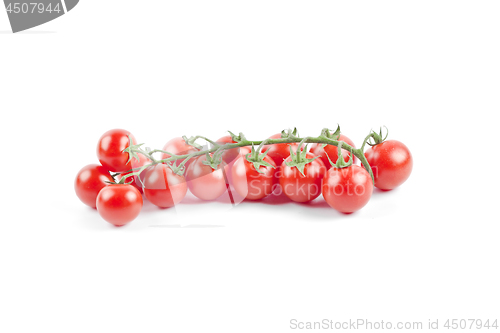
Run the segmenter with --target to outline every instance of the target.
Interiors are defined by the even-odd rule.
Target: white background
[[[65,16],[23,33],[11,34],[6,12],[0,9],[0,124],[2,181],[0,239],[0,332],[290,332],[290,319],[305,321],[364,319],[375,321],[419,321],[455,319],[499,319],[499,249],[497,120],[493,117],[500,111],[500,3],[496,1],[152,1],[84,0]],[[83,165],[97,162],[94,149],[101,134],[112,128],[126,128],[149,147],[160,148],[173,136],[202,134],[217,140],[227,130],[245,133],[250,139],[261,139],[296,125],[302,135],[318,135],[323,127],[335,128],[337,124],[358,146],[371,128],[387,125],[391,138],[404,142],[413,152],[414,168],[410,179],[396,191],[375,192],[367,207],[349,217],[328,207],[321,198],[306,206],[280,201],[242,204],[231,210],[224,204],[188,202],[175,209],[159,210],[147,202],[140,217],[124,228],[115,228],[100,218],[97,212],[81,204],[73,192],[74,176]]]

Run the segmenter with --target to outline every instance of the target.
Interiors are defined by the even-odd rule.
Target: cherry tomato
[[[281,187],[285,195],[292,200],[298,202],[306,202],[316,199],[321,193],[322,189],[321,187],[323,178],[326,172],[326,168],[322,160],[318,158],[311,162],[306,164],[304,168],[304,175],[295,167],[291,167],[285,164],[292,161],[292,157],[290,156],[285,160],[281,166],[281,173],[279,179]],[[307,153],[305,158],[310,159],[314,158],[314,154]]]
[[[232,148],[234,149],[229,149],[224,151],[222,155],[222,160],[228,164],[235,160],[239,155],[240,149],[241,148]],[[219,138],[216,142],[220,144],[232,143],[236,143],[236,141],[232,140],[231,136],[228,136],[230,135]]]
[[[226,190],[226,182],[223,171],[225,164],[223,161],[218,170],[214,170],[211,166],[203,164],[207,157],[203,155],[196,158],[189,166],[186,172],[185,176],[189,189],[193,195],[202,200],[214,200],[221,196]]]
[[[234,141],[230,135],[226,135],[228,136],[224,136],[220,138],[215,142],[223,144],[226,143],[236,143],[236,141]]]
[[[172,207],[180,202],[185,196],[187,192],[187,185],[184,177],[176,174],[165,164],[157,164],[145,170],[143,191],[146,197],[150,202],[159,207],[164,208]]]
[[[76,194],[81,201],[85,204],[93,208],[96,208],[96,199],[100,190],[108,185],[105,181],[113,182],[113,179],[107,169],[100,165],[96,164],[91,164],[82,168],[78,173],[75,180],[74,186]]]
[[[284,160],[290,156],[290,145],[295,153],[299,143],[283,143],[281,144],[265,145],[262,150],[263,153],[269,150],[267,156],[273,159],[273,160],[278,168],[282,164]],[[279,134],[271,135],[270,139],[281,139],[281,133],[277,133]]]
[[[373,191],[373,186],[371,178],[369,174],[364,168],[357,165],[351,165],[351,166],[339,169],[335,167],[330,168],[327,172],[323,180],[322,193],[325,200],[331,207],[343,213],[352,213],[362,208],[369,200]]]
[[[144,171],[140,174],[141,181],[138,176],[133,176],[133,180],[129,175],[133,172],[131,171],[131,172],[125,173],[120,175],[120,179],[126,176],[125,181],[127,183],[133,181],[131,184],[132,185],[138,189],[140,193],[143,193],[143,190],[141,180],[144,181],[144,177],[146,170],[142,170]],[[151,160],[141,154],[138,154],[139,158],[139,162],[134,158],[132,159],[131,164],[132,168],[140,168],[147,164],[151,163]],[[139,170],[132,171],[136,172]]]
[[[262,173],[259,173],[255,168],[252,162],[248,161],[245,156],[240,156],[235,162],[232,168],[232,178],[234,187],[237,193],[242,197],[251,200],[256,200],[261,199],[272,193],[274,184],[276,180],[274,176],[276,165],[272,159],[265,155],[264,161],[268,163],[274,167],[262,166],[258,167]]]
[[[101,217],[108,222],[116,226],[122,226],[134,220],[139,214],[143,205],[142,195],[134,186],[126,184],[113,184],[107,186],[100,191],[96,201],[97,209]]]
[[[251,153],[251,148],[247,147],[249,146],[245,146],[237,149],[237,154],[235,158],[231,160],[227,162],[226,161],[227,165],[223,170],[225,174],[228,184],[232,185],[232,187],[234,183],[232,177],[232,168],[237,159],[241,156],[245,156],[250,153]],[[223,161],[224,159],[224,154],[223,156]]]
[[[327,158],[329,157],[332,162],[336,164],[338,157],[338,151],[337,146],[331,145],[326,145],[323,149],[322,144],[313,144],[309,151],[315,155],[320,157],[324,163],[327,169],[330,169],[332,166]],[[355,148],[354,142],[344,135],[340,134],[338,141],[342,141],[350,145]],[[348,162],[351,154],[348,150],[342,149],[342,155],[345,161]],[[357,160],[353,155],[354,161]],[[328,153],[328,157],[327,156]]]
[[[133,144],[137,144],[133,135],[128,131],[121,129],[114,129],[109,131],[108,131],[102,135],[98,142],[97,149],[97,155],[99,160],[103,166],[112,172],[124,172],[132,169],[131,164],[127,162],[129,158],[129,154],[122,151],[129,146],[129,134],[131,137]]]
[[[413,158],[408,148],[401,142],[394,140],[388,140],[371,147],[365,152],[365,156],[372,169],[376,187],[383,190],[390,190],[395,188],[405,182],[409,177],[411,173],[413,165]]]
[[[243,146],[245,147],[240,147],[239,152],[239,153],[238,157],[242,156],[246,156],[247,154],[251,153],[251,148],[248,146]]]
[[[176,137],[167,142],[163,148],[163,150],[178,155],[187,155],[200,150],[192,146],[188,145],[182,137]],[[184,160],[183,158],[178,160],[174,161],[177,166],[181,164]],[[165,159],[171,157],[171,155],[163,153],[161,159]],[[187,170],[187,168],[194,158],[192,158],[186,162],[185,166]]]
[[[282,162],[290,156],[290,145],[295,153],[299,143],[284,143],[282,144],[265,145],[262,150],[263,153],[269,149],[268,156],[272,158],[275,163],[277,167],[275,171],[275,183],[273,187],[274,190],[279,190],[280,185],[279,180],[281,173],[282,173],[281,168]],[[281,133],[277,133],[279,134],[272,135],[269,139],[281,139]],[[300,149],[302,150],[305,148],[303,147]]]

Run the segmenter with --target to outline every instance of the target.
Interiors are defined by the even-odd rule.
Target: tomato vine
[[[385,138],[382,139],[382,129],[379,134],[372,130],[365,138],[360,148],[357,149],[346,143],[338,140],[340,133],[340,126],[333,134],[328,128],[324,128],[318,137],[312,137],[310,136],[302,138],[297,135],[297,130],[282,131],[282,138],[278,139],[268,139],[255,141],[246,139],[245,135],[241,132],[237,136],[229,131],[232,138],[236,143],[218,143],[203,136],[183,137],[187,144],[200,149],[197,151],[189,154],[179,155],[160,149],[141,148],[145,144],[133,144],[132,140],[129,136],[129,146],[122,151],[129,154],[129,162],[134,158],[139,160],[138,154],[142,154],[152,162],[139,168],[132,169],[126,172],[134,171],[127,176],[140,175],[145,169],[159,163],[165,163],[177,174],[182,175],[185,169],[185,165],[187,161],[195,157],[208,154],[213,156],[210,160],[212,165],[216,165],[222,161],[222,152],[226,150],[250,146],[252,147],[252,153],[245,155],[248,161],[254,163],[255,168],[259,171],[259,166],[264,164],[263,159],[267,153],[259,153],[263,146],[276,144],[299,143],[299,148],[306,144],[313,144],[332,145],[337,146],[339,150],[344,149],[349,151],[360,160],[365,169],[367,170],[373,182],[375,177],[363,151],[367,142],[370,146],[369,140],[372,139],[377,143],[383,142]],[[211,144],[212,148],[201,150],[202,146],[194,141],[202,139]],[[162,159],[155,159],[153,154],[160,153],[171,155],[170,157]],[[337,163],[336,167],[340,168],[347,167],[352,164],[352,160],[350,163]],[[177,166],[170,163],[177,160],[184,160]],[[214,164],[214,158],[217,162]],[[258,146],[257,150],[254,146]]]
[[[303,203],[316,199],[320,194],[332,208],[347,214],[355,212],[367,204],[375,187],[384,190],[392,190],[407,180],[412,170],[413,161],[410,151],[403,143],[395,140],[387,140],[388,130],[384,137],[382,127],[378,133],[372,130],[365,138],[359,148],[337,128],[334,132],[325,127],[317,137],[312,136],[300,137],[296,129],[288,129],[262,140],[249,140],[243,133],[235,134],[229,131],[229,135],[215,141],[203,136],[179,137],[173,138],[161,149],[153,149],[137,143],[133,135],[128,130],[114,129],[103,134],[97,143],[97,155],[102,165],[92,164],[81,169],[75,180],[75,192],[83,203],[98,210],[100,215],[107,221],[119,227],[136,218],[143,205],[142,192],[147,200],[158,207],[165,208],[174,206],[182,201],[188,190],[198,199],[211,201],[219,198],[226,190],[234,206],[233,193],[246,200],[258,200],[281,190],[290,200]],[[355,158],[360,160],[362,166],[354,164]],[[205,140],[204,146],[196,140]],[[366,144],[371,146],[365,151]]]

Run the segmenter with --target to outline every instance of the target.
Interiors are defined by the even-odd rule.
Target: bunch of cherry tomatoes
[[[352,151],[328,144],[312,144],[310,148],[297,142],[264,145],[261,150],[246,146],[221,150],[223,154],[202,153],[200,145],[190,144],[186,138],[175,138],[166,143],[162,150],[161,160],[157,160],[147,151],[135,155],[124,150],[131,147],[140,147],[131,133],[122,129],[113,129],[103,134],[97,143],[97,154],[100,164],[91,164],[84,167],[78,172],[75,181],[75,193],[84,204],[97,209],[102,218],[116,226],[122,226],[137,218],[143,206],[143,196],[153,204],[161,208],[169,208],[180,203],[188,191],[201,200],[215,200],[228,191],[244,200],[258,200],[279,191],[295,202],[307,202],[315,199],[321,194],[331,207],[345,214],[354,212],[366,205],[372,194],[374,186],[383,190],[391,190],[405,182],[411,173],[413,162],[409,149],[401,142],[394,140],[378,142],[367,149],[363,154],[373,173],[373,179],[365,167],[355,164],[357,160]],[[214,142],[219,146],[238,142],[234,135],[228,135]],[[355,149],[354,143],[342,133],[335,139]],[[200,153],[187,159],[176,156]],[[276,134],[269,139],[279,139],[283,134]],[[172,161],[160,161],[173,157]]]

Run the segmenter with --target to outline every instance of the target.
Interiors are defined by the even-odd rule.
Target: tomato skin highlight
[[[329,157],[332,162],[336,163],[338,159],[338,150],[337,146],[331,145],[326,145],[323,149],[322,144],[313,144],[309,151],[315,155],[320,157],[324,163],[327,169],[330,169],[332,166],[327,157]],[[354,148],[356,148],[354,142],[344,135],[340,134],[338,141],[342,141],[348,144]],[[351,154],[348,150],[342,149],[342,155],[345,162],[348,162]],[[353,161],[357,160],[355,156],[353,156]]]
[[[305,165],[304,170],[304,174],[303,176],[296,167],[291,167],[285,164],[293,159],[289,156],[280,167],[281,171],[279,178],[279,182],[285,195],[293,201],[298,202],[307,202],[315,199],[322,193],[322,180],[326,172],[326,168],[323,162],[320,158],[317,158],[313,161]],[[306,158],[310,159],[315,158],[313,154],[307,152]]]
[[[74,186],[76,194],[81,201],[89,207],[96,208],[96,199],[99,193],[102,189],[108,185],[105,181],[113,182],[113,179],[106,168],[101,165],[95,164],[89,164],[81,169],[78,173],[75,179]]]
[[[131,185],[132,185],[138,189],[142,195],[143,191],[141,180],[144,181],[144,177],[146,170],[142,170],[144,171],[140,174],[141,181],[138,176],[132,176],[134,177],[127,176],[133,172],[137,172],[138,170],[129,172],[120,175],[120,179],[126,176],[125,180],[125,184],[132,181]],[[152,162],[152,161],[143,155],[142,154],[138,154],[139,158],[138,162],[134,157],[131,162],[131,166],[134,170],[136,168],[140,168]]]
[[[280,144],[266,145],[262,147],[262,152],[269,150],[268,155],[275,163],[275,165],[279,167],[283,162],[286,159],[290,156],[290,145],[295,153],[299,143],[282,143]],[[281,139],[281,133],[277,133],[279,134],[272,135],[269,139]]]
[[[176,174],[165,164],[157,164],[149,168],[145,171],[143,192],[148,200],[155,205],[161,208],[167,208],[172,207],[180,202],[185,196],[187,192],[187,185],[184,177]]]
[[[226,166],[224,162],[219,165],[219,169],[215,170],[210,166],[202,163],[206,160],[206,156],[203,155],[196,158],[189,166],[186,172],[185,176],[187,183],[189,189],[193,195],[200,199],[209,201],[214,200],[221,196],[226,190],[226,183],[223,171]]]
[[[373,190],[373,184],[370,175],[364,168],[357,165],[352,165],[348,167],[339,169],[335,167],[330,168],[323,179],[322,193],[325,200],[330,206],[340,212],[348,214],[357,211],[366,205],[371,197]]]
[[[199,151],[199,149],[187,144],[182,137],[175,137],[166,143],[162,150],[167,151],[173,154],[178,155],[186,155],[195,152]],[[181,164],[185,159],[180,159],[172,162],[177,166]],[[168,154],[162,153],[161,159],[166,159],[172,156]],[[190,158],[186,163],[185,166],[187,168],[194,158]]]
[[[122,151],[129,146],[129,134],[133,144],[136,145],[136,139],[130,132],[122,129],[114,129],[109,131],[108,131],[102,135],[98,142],[97,149],[97,155],[100,162],[105,168],[112,172],[124,172],[132,169],[131,162],[127,163],[129,158],[129,154]]]
[[[413,159],[411,153],[406,145],[396,140],[388,140],[371,147],[364,154],[370,166],[371,166],[375,182],[375,187],[384,190],[391,190],[403,184],[410,176],[413,166]]]
[[[245,155],[240,155],[233,165],[231,170],[233,185],[237,193],[242,197],[249,200],[258,200],[263,198],[272,193],[276,179],[274,175],[276,170],[273,167],[261,166],[260,169],[263,173],[259,173],[255,168],[252,162],[247,160]],[[277,166],[272,159],[267,156],[263,160],[275,167]]]
[[[113,184],[107,186],[100,191],[96,201],[97,209],[101,217],[108,222],[116,226],[123,226],[136,218],[142,209],[143,203],[142,195],[134,186],[125,184]]]

